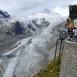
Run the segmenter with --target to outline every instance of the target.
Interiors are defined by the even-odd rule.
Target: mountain
[[[0,37],[0,49],[3,51],[7,51],[5,50],[11,47],[11,46],[15,44],[15,43],[21,39],[30,37],[39,33],[43,30],[41,29],[46,29],[44,28],[48,27],[49,23],[50,25],[49,21],[44,18],[45,17],[38,19],[40,18],[36,18],[32,19],[31,18],[27,19],[24,21],[20,21],[15,19],[10,16],[10,18],[0,18],[0,35],[3,37]]]
[[[49,52],[48,52],[49,50],[54,44],[57,37],[56,36],[58,32],[56,27],[53,32],[53,28],[56,26],[60,26],[60,24],[63,24],[64,20],[63,18],[57,15],[55,16],[56,15],[52,15],[45,13],[37,13],[37,14],[27,17],[24,21],[20,21],[15,19],[12,19],[12,16],[10,20],[9,18],[8,20],[4,18],[5,19],[0,19],[1,21],[0,31],[0,36],[3,36],[1,37],[0,38],[0,55],[1,53],[0,58],[1,56],[0,61],[0,77],[30,77],[40,70],[40,68],[41,68],[46,65],[49,61]],[[52,34],[53,33],[55,34]]]
[[[38,9],[36,13],[38,14],[39,13],[47,14],[55,16],[60,16],[59,12],[58,14],[56,10],[56,12],[53,11],[53,9],[43,8],[45,9]]]
[[[0,10],[0,19],[1,17],[6,18],[10,18],[10,15],[5,11]]]

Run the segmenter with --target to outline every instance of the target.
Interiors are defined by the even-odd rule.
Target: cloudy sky
[[[40,9],[45,9],[43,8],[52,9],[54,11],[66,16],[67,14],[68,16],[68,5],[71,4],[76,4],[77,2],[77,0],[0,0],[0,9],[2,9],[8,11],[11,15],[18,16],[18,17],[21,16],[23,17],[25,14],[25,16],[29,15],[34,12],[38,11]]]

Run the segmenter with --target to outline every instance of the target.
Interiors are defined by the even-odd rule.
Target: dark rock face
[[[0,15],[1,15],[5,18],[9,18],[10,16],[5,10],[4,12],[0,10]]]
[[[15,28],[14,31],[16,35],[21,34],[22,34],[24,29],[22,27],[20,23],[20,22],[17,21],[15,24]]]

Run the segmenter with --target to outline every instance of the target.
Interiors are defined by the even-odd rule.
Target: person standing
[[[77,28],[75,27],[73,31],[74,33],[74,40],[77,44]]]

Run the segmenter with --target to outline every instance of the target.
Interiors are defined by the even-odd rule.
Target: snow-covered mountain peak
[[[59,16],[60,14],[54,11],[52,10],[54,9],[43,8],[45,9],[41,9],[36,12],[41,13],[43,13],[55,16]]]
[[[26,20],[38,20],[39,22],[40,19],[44,19],[51,22],[51,19],[53,22],[53,19],[59,18],[63,18],[63,16],[62,16],[58,13],[54,11],[51,10],[53,9],[49,9],[45,8],[46,9],[39,9],[31,15],[27,17],[26,16]]]

